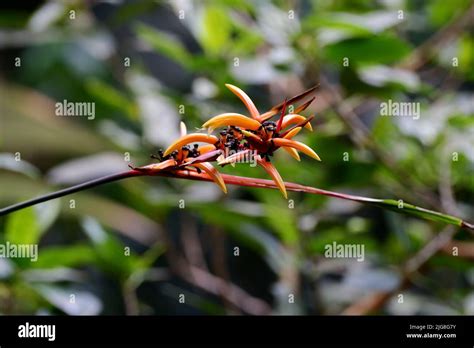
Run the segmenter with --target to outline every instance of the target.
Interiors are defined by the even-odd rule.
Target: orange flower
[[[306,118],[298,113],[304,110],[310,105],[314,98],[297,107],[294,113],[286,114],[287,105],[298,101],[314,91],[316,86],[274,107],[263,114],[260,113],[248,95],[238,87],[226,83],[226,86],[244,103],[251,117],[250,118],[240,114],[228,113],[218,115],[205,122],[202,128],[208,128],[210,132],[219,127],[227,126],[227,130],[222,135],[227,136],[229,132],[238,133],[242,136],[237,138],[233,133],[233,137],[238,143],[233,146],[237,153],[218,162],[219,166],[238,162],[243,157],[238,153],[255,151],[257,163],[267,171],[280,189],[283,195],[287,197],[286,190],[280,175],[270,162],[270,158],[277,149],[281,147],[300,162],[298,150],[319,161],[320,157],[308,146],[292,139],[303,127],[312,131],[310,121],[312,117]],[[281,113],[277,123],[268,120],[279,112]],[[226,141],[224,146],[232,146]],[[224,149],[217,144],[218,148]]]
[[[251,156],[273,179],[286,199],[287,193],[282,179],[276,168],[270,162],[270,158],[277,149],[282,148],[300,162],[299,151],[319,161],[320,159],[316,152],[306,145],[292,139],[297,134],[304,128],[313,131],[310,122],[313,117],[306,118],[299,113],[307,108],[315,98],[314,97],[295,109],[292,113],[286,114],[287,106],[304,98],[314,91],[316,86],[282,103],[275,106],[263,114],[260,114],[254,103],[246,93],[235,86],[226,83],[226,87],[239,97],[248,110],[250,117],[236,113],[226,113],[218,115],[205,122],[203,127],[208,129],[208,134],[198,133],[187,134],[185,125],[181,122],[181,137],[171,144],[164,152],[160,152],[156,158],[161,162],[133,169],[145,171],[173,171],[185,169],[196,171],[200,174],[203,170],[225,192],[227,192],[223,178],[210,162],[216,161],[222,166],[229,164],[233,165]],[[268,120],[279,112],[280,116],[276,123]],[[216,128],[226,127],[216,136],[211,134]],[[204,145],[194,144],[191,148],[190,143],[208,143]]]
[[[216,143],[219,139],[215,136],[203,134],[190,134],[186,135],[186,125],[181,121],[181,132],[182,136],[169,147],[165,152],[159,151],[158,156],[151,156],[161,161],[161,162],[141,167],[131,167],[136,170],[153,172],[160,171],[173,171],[185,169],[197,171],[200,174],[202,170],[221,188],[224,193],[228,192],[224,180],[218,171],[214,168],[210,162],[214,161],[223,153],[212,145],[199,146],[196,144],[192,147],[186,145],[192,142],[199,142]]]

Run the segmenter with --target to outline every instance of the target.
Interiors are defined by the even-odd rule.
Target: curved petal
[[[289,132],[282,137],[285,139],[290,139],[297,135],[300,131],[301,131],[302,127],[296,127],[292,129]]]
[[[321,161],[320,157],[311,148],[304,144],[300,142],[293,140],[281,138],[276,138],[272,140],[274,144],[275,145],[281,147],[285,146],[294,148],[319,161]]]
[[[256,156],[257,162],[272,178],[277,186],[280,190],[286,200],[288,197],[287,192],[282,178],[277,170],[271,163],[264,160],[259,156]]]
[[[303,116],[296,114],[291,114],[284,116],[282,123],[282,129],[286,128],[287,126],[291,124],[295,124],[306,121],[306,118]],[[306,123],[304,127],[311,131],[312,131],[312,127],[310,123]]]
[[[216,136],[199,133],[192,133],[179,138],[173,143],[168,147],[164,153],[164,157],[165,156],[169,155],[172,151],[181,149],[181,147],[187,144],[194,142],[203,142],[211,144],[214,144],[218,142],[218,138]]]
[[[216,116],[212,118],[202,125],[203,128],[208,128],[213,129],[224,126],[235,126],[244,128],[252,130],[256,130],[262,125],[258,121],[240,114],[236,113],[225,113]]]
[[[282,149],[286,151],[288,153],[295,159],[298,161],[301,161],[301,159],[296,149],[289,147],[282,147]]]
[[[144,171],[160,171],[177,165],[176,161],[171,158],[169,159],[159,163],[155,163],[148,165],[140,167],[134,168],[135,170]]]
[[[250,114],[253,119],[259,120],[260,113],[259,112],[251,99],[244,91],[237,87],[233,85],[229,84],[225,84],[226,87],[239,97],[239,98],[245,105]]]
[[[210,163],[205,162],[201,163],[195,163],[191,165],[202,170],[206,172],[211,179],[219,186],[224,193],[227,193],[227,189],[224,180],[221,175]]]
[[[205,144],[207,145],[202,145],[198,147],[198,150],[201,155],[206,153],[212,151],[216,150],[216,147],[214,145],[210,144]]]

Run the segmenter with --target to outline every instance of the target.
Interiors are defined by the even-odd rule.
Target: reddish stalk
[[[368,204],[374,205],[401,213],[417,216],[426,219],[443,222],[461,227],[468,230],[474,231],[474,224],[465,221],[459,218],[453,216],[422,208],[395,200],[387,199],[378,199],[335,192],[289,182],[285,182],[285,186],[288,191],[302,192],[327,196]],[[158,176],[184,179],[200,181],[214,181],[206,173],[188,170],[162,171],[149,171],[145,172],[133,169],[126,172],[111,175],[74,186],[42,196],[7,207],[0,210],[0,216],[37,204],[103,184],[137,176]],[[248,187],[279,189],[274,181],[263,179],[237,176],[226,174],[221,174],[226,184]]]

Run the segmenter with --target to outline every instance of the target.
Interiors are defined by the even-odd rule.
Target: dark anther
[[[199,145],[198,144],[194,144],[192,149],[189,152],[188,157],[198,157],[200,155],[200,151],[198,149]]]
[[[159,160],[160,161],[164,160],[163,159],[163,150],[161,149],[160,148],[157,152],[157,154],[152,154],[151,153],[150,158]]]
[[[266,127],[267,126],[271,125],[275,127],[276,127],[276,123],[272,121],[266,121],[262,123],[262,126]]]

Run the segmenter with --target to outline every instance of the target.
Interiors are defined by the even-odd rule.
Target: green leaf
[[[101,267],[110,272],[124,279],[128,278],[134,269],[134,266],[138,264],[136,259],[137,257],[131,250],[129,254],[125,252],[125,247],[116,237],[109,233],[94,219],[90,217],[86,217],[81,222],[82,227],[94,246],[94,249]]]
[[[238,56],[242,55],[243,56],[253,56],[253,53],[257,47],[259,47],[265,41],[260,34],[250,30],[241,29],[237,38],[234,39],[232,45],[229,49],[230,54]]]
[[[288,202],[280,199],[280,192],[272,191],[263,191],[259,193],[263,201],[265,201],[264,208],[266,215],[266,222],[277,232],[283,243],[283,244],[295,246],[299,239],[299,234],[296,227],[297,225],[293,210],[288,207]]]
[[[461,115],[455,115],[449,118],[448,122],[450,126],[457,128],[461,130],[469,129],[469,127],[473,127],[474,129],[474,115],[468,116],[470,115],[465,115],[459,114]]]
[[[469,6],[471,2],[470,0],[452,0],[448,1],[442,0],[434,0],[427,3],[427,16],[431,23],[435,24],[437,26],[441,26],[446,24],[454,18],[452,17],[458,16],[464,12]]]
[[[39,268],[70,267],[74,267],[88,264],[92,264],[97,261],[95,252],[92,247],[85,245],[76,245],[72,246],[58,246],[46,248],[41,250],[38,260],[30,265],[34,268]]]
[[[343,60],[343,58],[349,58],[350,64],[371,63],[387,64],[399,61],[401,59],[410,52],[410,46],[405,42],[395,37],[389,36],[374,36],[366,38],[355,38],[346,40],[324,47],[324,56],[335,64],[340,64]]]
[[[397,11],[372,11],[370,12],[358,14],[358,13],[341,12],[329,13],[319,13],[305,18],[304,25],[306,29],[319,28],[325,30],[335,30],[347,34],[347,38],[351,37],[370,36],[370,35],[382,32],[402,22],[398,17]]]
[[[474,72],[472,68],[474,64],[474,41],[471,35],[463,35],[459,40],[459,66],[463,73],[465,73],[467,78],[474,81]]]
[[[462,219],[453,216],[430,210],[409,204],[404,202],[391,199],[384,199],[379,202],[374,204],[400,213],[417,216],[424,219],[440,222],[442,222],[454,225],[461,226],[462,222]]]
[[[225,11],[221,7],[215,6],[208,6],[205,10],[203,18],[203,27],[200,40],[202,45],[207,53],[211,55],[216,55],[223,52],[228,44],[232,28],[232,24]]]
[[[101,101],[111,107],[115,108],[128,115],[132,119],[137,119],[138,111],[137,107],[135,103],[128,99],[128,97],[118,90],[110,85],[99,79],[92,78],[94,79],[88,79],[85,84],[86,90],[94,96],[96,100]]]
[[[143,41],[147,43],[155,50],[172,60],[177,62],[186,68],[192,70],[193,66],[193,60],[192,56],[180,42],[171,38],[170,36],[151,27],[143,24],[138,24],[135,28],[138,35]]]
[[[0,27],[7,29],[23,29],[27,24],[31,16],[31,14],[27,11],[10,10],[4,7],[0,15]]]
[[[6,226],[6,231],[5,236],[7,241],[14,244],[35,244],[38,242],[40,235],[40,231],[35,211],[33,207],[31,207],[16,212],[10,215],[7,221]]]

